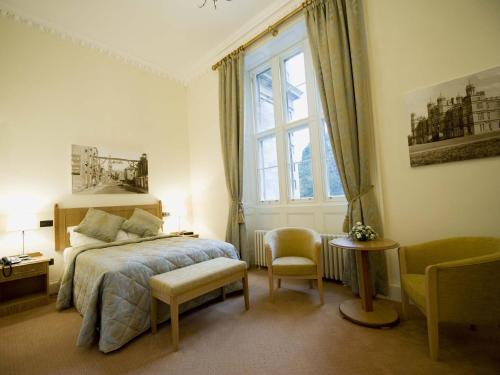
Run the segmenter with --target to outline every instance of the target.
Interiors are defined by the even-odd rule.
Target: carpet
[[[306,281],[283,281],[282,288],[275,293],[274,303],[268,302],[267,273],[261,269],[249,272],[250,294],[250,310],[245,312],[242,294],[230,295],[225,302],[213,302],[182,315],[180,319],[180,351],[172,352],[169,322],[161,324],[156,335],[146,332],[115,352],[106,355],[98,351],[97,345],[81,349],[75,345],[82,318],[73,308],[57,313],[54,303],[24,312],[0,318],[0,374],[187,374],[439,374],[500,374],[500,327],[478,327],[475,331],[463,326],[443,325],[441,329],[441,362],[433,362],[428,358],[427,336],[425,319],[415,310],[412,318],[391,329],[374,329],[358,326],[342,318],[338,311],[339,303],[353,296],[348,288],[333,282],[325,282],[325,305],[320,307],[317,289],[309,289]]]

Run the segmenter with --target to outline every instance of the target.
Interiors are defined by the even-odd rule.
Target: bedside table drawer
[[[12,266],[12,273],[9,277],[5,277],[1,271],[0,273],[0,282],[5,281],[9,281],[18,279],[23,278],[35,276],[47,273],[47,263],[43,262],[44,263],[34,263],[22,265]]]

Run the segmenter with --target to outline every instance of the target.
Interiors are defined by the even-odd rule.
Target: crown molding
[[[121,62],[165,79],[174,81],[184,86],[187,86],[187,81],[179,78],[173,75],[162,68],[141,58],[117,49],[92,39],[71,31],[65,30],[51,23],[32,16],[20,10],[5,4],[0,1],[0,16],[12,19],[20,23],[39,30],[45,33],[51,34],[62,40],[67,40],[82,47],[92,49],[102,54],[113,58]]]
[[[215,47],[211,51],[200,58],[186,76],[185,83],[186,85],[202,75],[211,71],[212,65],[237,48],[247,40],[254,36],[259,32],[265,29],[296,8],[302,3],[302,0],[284,0],[276,2],[265,8],[259,13]]]

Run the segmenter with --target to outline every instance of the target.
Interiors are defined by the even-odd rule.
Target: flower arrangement
[[[366,226],[360,222],[356,222],[349,233],[349,237],[354,240],[359,241],[367,241],[376,239],[379,236],[371,226],[367,225]]]

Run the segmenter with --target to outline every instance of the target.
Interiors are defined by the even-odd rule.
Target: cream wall
[[[190,158],[191,187],[193,214],[193,230],[208,238],[224,239],[225,235],[229,201],[225,180],[221,149],[219,125],[218,86],[218,74],[210,70],[194,80],[189,85],[187,91],[187,103]]]
[[[408,120],[405,113],[404,96],[406,92],[500,65],[500,49],[496,48],[500,39],[500,2],[493,0],[471,2],[466,0],[427,1],[365,0],[365,17],[368,43],[369,67],[371,75],[378,176],[375,181],[380,181],[386,235],[398,240],[404,245],[451,236],[470,235],[500,235],[500,158],[483,159],[414,168],[410,168],[407,144]],[[188,117],[191,151],[191,181],[193,188],[194,218],[196,229],[207,235],[223,238],[226,218],[227,203],[219,140],[217,96],[217,75],[211,71],[191,83],[188,88]],[[399,278],[397,254],[393,251],[388,256],[391,297],[398,298]],[[211,180],[205,184],[202,176]]]
[[[6,217],[14,211],[23,210],[35,213],[39,219],[53,219],[52,207],[57,201],[64,206],[97,205],[111,205],[131,203],[149,203],[158,198],[163,199],[165,211],[185,200],[189,206],[190,181],[186,103],[186,88],[180,84],[144,71],[88,48],[83,47],[7,18],[0,17],[0,159],[2,163],[0,170],[0,227],[5,228]],[[147,153],[149,161],[150,194],[77,196],[71,194],[71,144],[94,145],[117,151]],[[55,266],[51,268],[51,282],[58,281],[62,267],[62,254],[54,252],[52,227],[27,233],[27,249],[41,251],[55,259]],[[20,236],[18,232],[0,236],[0,256],[16,253],[20,248]],[[171,222],[167,230],[176,229]]]
[[[406,136],[409,130],[409,120],[405,111],[404,93],[500,65],[500,51],[498,47],[500,39],[500,2],[495,0],[443,0],[439,1],[425,0],[365,0],[365,16],[368,40],[377,151],[382,180],[385,223],[385,234],[405,244],[411,244],[451,236],[475,235],[500,236],[500,157],[473,160],[414,168],[410,168]],[[390,259],[390,275],[393,285],[399,286],[399,277],[396,254],[392,253]]]

